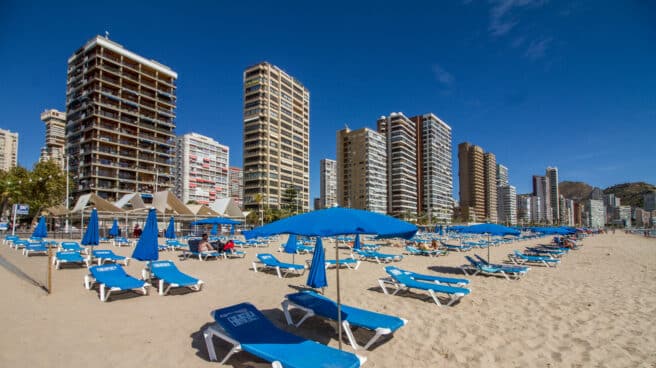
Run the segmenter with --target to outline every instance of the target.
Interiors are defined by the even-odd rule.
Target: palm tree
[[[263,194],[259,193],[253,197],[253,199],[258,205],[258,210],[261,216],[261,225],[263,225],[264,219],[262,206],[263,198],[264,197]]]

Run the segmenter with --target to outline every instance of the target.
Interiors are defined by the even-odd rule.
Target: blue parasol
[[[82,245],[95,246],[99,245],[99,228],[97,208],[94,208],[91,213],[85,234],[84,235],[81,242]]]
[[[326,270],[325,265],[325,256],[321,238],[317,237],[316,243],[312,260],[309,271],[308,278],[306,284],[313,288],[323,288],[327,286]]]
[[[112,227],[110,229],[108,233],[111,236],[116,237],[120,236],[121,232],[121,231],[119,227],[118,220],[115,218],[113,221]]]
[[[168,239],[176,239],[175,225],[175,221],[173,216],[171,216],[170,219],[169,224],[167,228],[165,233],[165,237]]]
[[[39,221],[32,234],[32,237],[45,238],[47,237],[47,231],[46,220],[45,216],[40,216]]]

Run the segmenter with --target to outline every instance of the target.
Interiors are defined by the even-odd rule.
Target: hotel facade
[[[186,204],[191,201],[200,204],[209,204],[219,199],[229,197],[228,169],[229,163],[229,147],[223,145],[209,137],[194,133],[189,133],[176,138],[175,177],[175,195]]]
[[[8,171],[9,170],[17,165],[18,139],[18,134],[4,129],[0,129],[0,170]]]
[[[44,123],[46,128],[45,143],[41,150],[41,154],[39,160],[40,162],[49,161],[54,161],[63,171],[65,168],[65,157],[66,135],[66,113],[54,109],[50,109],[41,113],[40,118]]]
[[[309,162],[310,94],[307,88],[296,79],[271,63],[264,62],[248,67],[243,74],[243,84],[244,101],[243,117],[244,129],[243,152],[244,206],[247,209],[260,209],[259,196],[263,205],[269,208],[280,208],[286,206],[295,206],[295,203],[285,203],[285,193],[292,187],[296,192],[302,211],[309,211]]]
[[[116,200],[125,194],[136,192],[150,193],[173,188],[173,162],[175,143],[176,73],[172,69],[157,62],[143,57],[104,37],[96,36],[75,52],[68,60],[66,107],[66,147],[71,175],[74,179],[73,196],[92,193],[109,200]]]
[[[315,205],[315,209],[325,208],[330,208],[337,205],[337,163],[335,160],[327,159],[322,159],[320,162],[320,199],[318,208]]]

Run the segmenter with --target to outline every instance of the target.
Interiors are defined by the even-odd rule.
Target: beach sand
[[[391,296],[382,294],[376,280],[386,275],[383,265],[364,262],[357,271],[340,270],[341,294],[343,303],[404,318],[410,322],[388,339],[384,338],[370,350],[357,352],[367,357],[366,367],[656,367],[656,240],[618,232],[614,235],[600,235],[585,239],[582,249],[570,252],[557,268],[532,267],[527,277],[517,281],[485,276],[469,276],[471,293],[453,307],[439,307],[423,298],[426,294]],[[304,287],[307,275],[280,279],[270,273],[252,272],[251,265],[257,252],[270,252],[283,261],[291,261],[292,255],[276,253],[277,247],[247,249],[247,258],[215,261],[178,260],[176,252],[160,252],[161,259],[175,259],[180,270],[206,281],[203,290],[162,297],[152,287],[148,296],[126,293],[113,295],[108,303],[100,303],[97,290],[87,291],[82,284],[86,268],[53,270],[53,294],[48,294],[0,266],[0,283],[3,294],[0,298],[0,367],[92,366],[97,367],[217,367],[218,363],[209,361],[202,332],[213,321],[209,314],[213,309],[247,301],[258,307],[279,327],[336,348],[337,342],[335,323],[312,317],[299,328],[287,327],[280,305],[284,295]],[[463,254],[452,253],[447,256],[435,258],[408,255],[396,266],[417,272],[465,277],[457,267],[465,262]],[[45,280],[46,257],[35,256],[28,258],[2,245],[0,255],[40,281]],[[491,261],[500,263],[510,251],[541,242],[535,239],[491,248]],[[237,367],[270,367],[268,363],[243,352],[233,356],[225,365]],[[336,298],[335,270],[328,270],[327,297]],[[132,261],[127,269],[131,275],[139,276],[144,262]],[[228,352],[229,345],[214,339],[219,358]],[[133,249],[100,245],[129,256]],[[327,258],[334,259],[334,247],[326,240]],[[382,252],[401,253],[401,248],[383,248]],[[357,331],[361,342],[371,335]],[[302,262],[310,257],[296,255],[295,262]],[[344,350],[353,351],[344,337]],[[487,256],[487,250],[478,250],[473,252]]]

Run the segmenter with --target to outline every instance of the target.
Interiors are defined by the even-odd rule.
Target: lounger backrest
[[[260,261],[265,264],[272,265],[279,264],[280,262],[272,255],[268,253],[260,253],[262,254],[257,254],[257,256]]]
[[[123,277],[127,275],[123,268],[119,265],[115,264],[110,264],[112,265],[93,266],[89,268],[89,269],[92,274],[97,280],[102,282],[103,278],[104,279],[119,277]]]
[[[265,344],[268,342],[275,344],[297,344],[306,340],[302,338],[288,333],[279,329],[268,320],[259,310],[249,303],[242,303],[217,310],[211,313],[215,320],[227,333],[230,336],[241,344]]]
[[[81,255],[76,251],[58,251],[55,256],[59,259],[71,261],[74,260],[79,261],[83,261],[83,259]]]
[[[76,242],[62,242],[61,245],[62,248],[68,250],[77,250],[81,249],[80,245]]]
[[[110,250],[93,250],[92,253],[95,256],[114,256],[115,254]]]
[[[473,266],[478,267],[479,267],[480,263],[469,256],[465,256],[465,257]]]
[[[200,239],[192,239],[188,240],[188,245],[191,252],[196,253],[198,252],[199,248]]]

